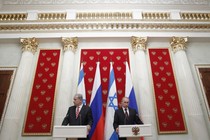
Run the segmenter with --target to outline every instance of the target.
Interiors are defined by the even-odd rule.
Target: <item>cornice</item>
[[[134,15],[132,11],[127,11],[125,12],[76,12],[75,15],[75,19],[73,20],[84,21],[89,21],[100,20],[98,21],[105,20],[117,20],[115,21],[122,20],[130,20],[134,19]],[[210,12],[180,12],[176,14],[180,17],[177,17],[182,21],[210,21]],[[36,13],[38,18],[33,20],[36,21],[53,21],[68,20],[67,17],[67,13],[65,12],[46,12],[42,13]],[[147,12],[143,11],[143,12],[136,13],[141,17],[142,20],[156,20],[160,21],[171,20],[172,13],[168,12]],[[29,17],[28,13],[0,13],[0,21],[6,22],[17,21],[27,21],[28,15]]]
[[[174,31],[205,32],[209,32],[210,30],[210,22],[180,22],[160,22],[132,21],[117,21],[119,22],[113,21],[104,21],[106,22],[98,21],[93,21],[95,22],[87,21],[86,22],[82,21],[78,22],[74,21],[69,21],[67,22],[31,22],[19,23],[13,22],[15,23],[10,23],[0,24],[0,33],[3,32],[25,32],[54,31],[161,31],[159,32],[166,31]]]
[[[0,33],[23,33],[50,32],[59,32],[72,31],[81,32],[92,31],[99,32],[103,31],[122,32],[120,31],[127,32],[131,31],[133,32],[146,31],[169,32],[167,31],[176,32],[210,32],[210,12],[197,12],[199,13],[191,12],[187,12],[179,11],[174,13],[170,11],[144,12],[146,11],[139,12],[139,11],[105,12],[88,12],[74,11],[69,13],[67,12],[41,12],[33,13],[34,18],[28,13],[0,13]]]

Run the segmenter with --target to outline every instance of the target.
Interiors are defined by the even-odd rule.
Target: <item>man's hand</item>
[[[116,133],[119,133],[119,128],[116,128]]]
[[[87,125],[87,134],[89,134],[90,129],[91,131],[91,126],[89,125]]]

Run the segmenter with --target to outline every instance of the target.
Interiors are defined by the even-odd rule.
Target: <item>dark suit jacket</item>
[[[117,110],[116,110],[114,115],[114,119],[113,126],[115,131],[117,127],[118,128],[119,125],[126,125],[139,124],[143,124],[143,123],[140,119],[138,115],[138,114],[135,109],[129,108],[129,116],[127,120],[124,112],[122,108],[121,108]]]
[[[69,107],[67,114],[64,119],[62,123],[62,125],[88,125],[92,126],[93,122],[92,112],[90,107],[85,105],[83,105],[80,111],[78,118],[76,118],[76,106],[73,106]]]

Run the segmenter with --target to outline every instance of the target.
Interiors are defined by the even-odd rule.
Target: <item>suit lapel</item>
[[[81,114],[82,115],[85,109],[85,108],[84,104],[81,109],[79,114]]]
[[[76,106],[74,106],[73,111],[74,118],[76,118]]]

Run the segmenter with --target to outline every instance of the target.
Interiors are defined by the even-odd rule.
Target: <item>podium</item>
[[[54,126],[53,135],[53,140],[66,140],[66,138],[71,138],[72,140],[76,140],[78,138],[86,138],[87,136],[87,126]]]
[[[151,124],[146,124],[142,125],[119,125],[119,137],[127,137],[128,140],[130,139],[135,140],[135,139],[137,140],[138,139],[139,140],[139,137],[145,137],[152,136],[152,131]]]

